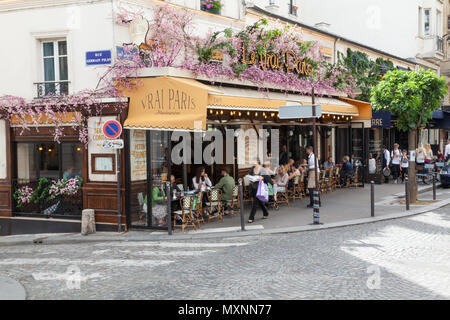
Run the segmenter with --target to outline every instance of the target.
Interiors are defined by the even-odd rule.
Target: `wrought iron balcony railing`
[[[37,89],[37,98],[42,98],[48,96],[56,96],[67,95],[69,91],[69,81],[44,81],[46,82],[33,83],[36,85]]]

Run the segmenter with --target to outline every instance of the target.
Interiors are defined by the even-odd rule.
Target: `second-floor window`
[[[424,9],[424,25],[423,32],[424,36],[429,36],[431,33],[430,27],[431,25],[431,10],[429,9]]]
[[[296,1],[294,0],[290,0],[289,3],[289,14],[297,16],[298,7],[296,5]]]
[[[68,94],[68,65],[67,44],[67,40],[55,40],[53,41],[43,41],[42,44],[43,70],[43,82],[38,84],[38,97],[48,95],[57,95]]]

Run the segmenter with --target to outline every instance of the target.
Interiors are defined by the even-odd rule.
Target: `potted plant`
[[[205,11],[216,14],[220,14],[220,11],[223,6],[223,5],[220,0],[201,0],[201,8],[204,12]]]

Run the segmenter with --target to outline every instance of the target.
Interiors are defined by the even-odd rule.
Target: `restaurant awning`
[[[354,120],[371,120],[372,118],[372,110],[371,103],[354,99],[341,97],[340,100],[357,107],[359,111],[359,115],[354,118]]]
[[[169,77],[164,77],[143,78],[135,79],[135,85],[130,89],[122,89],[122,95],[130,98],[128,116],[124,124],[124,128],[133,129],[179,130],[185,130],[189,131],[200,130],[206,130],[206,110],[208,98],[208,93],[220,93],[220,91],[197,81],[192,79]]]
[[[279,107],[289,104],[311,104],[311,96],[256,91],[256,90],[221,87],[214,87],[222,93],[210,93],[208,99],[208,109],[240,110],[252,110],[277,111]],[[349,103],[333,98],[315,97],[315,103],[322,105],[322,113],[335,115],[358,116],[359,112],[358,107]]]

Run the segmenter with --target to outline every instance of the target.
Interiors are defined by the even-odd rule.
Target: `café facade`
[[[246,174],[256,158],[265,160],[273,145],[278,144],[277,154],[272,156],[277,160],[281,146],[286,145],[289,156],[296,160],[306,159],[305,147],[312,144],[312,119],[279,120],[278,112],[279,106],[311,104],[311,96],[288,94],[275,89],[262,92],[250,84],[243,82],[225,81],[218,85],[205,78],[193,76],[190,72],[173,68],[152,68],[141,72],[140,78],[132,79],[140,83],[134,90],[124,91],[122,99],[99,101],[103,109],[102,115],[90,117],[88,121],[89,142],[86,149],[79,141],[76,131],[68,127],[60,143],[56,143],[51,135],[52,123],[37,124],[24,131],[18,123],[2,121],[2,129],[6,133],[1,142],[3,162],[0,190],[0,205],[2,234],[55,232],[74,232],[80,229],[81,209],[95,209],[97,230],[116,230],[119,220],[123,230],[134,228],[161,228],[160,219],[152,216],[152,206],[146,207],[147,199],[152,199],[154,192],[162,192],[165,184],[172,173],[184,189],[192,188],[192,179],[198,166],[204,166],[214,183],[218,181],[221,167],[226,167],[236,180]],[[353,153],[365,163],[365,140],[367,136],[367,122],[371,121],[371,109],[370,104],[343,97],[315,97],[315,103],[322,105],[322,114],[318,121],[318,140],[319,160],[324,161],[329,155],[339,161],[342,156]],[[74,196],[43,204],[36,204],[20,207],[14,193],[25,185],[37,189],[41,178],[54,179],[64,179],[68,173],[82,181],[80,190]],[[195,143],[195,134],[204,137],[205,133],[221,133],[225,138],[231,129],[235,133],[231,137],[234,148],[232,157],[224,144],[216,143],[215,139],[200,142],[202,152],[209,147],[222,148],[226,159],[211,163],[194,159],[195,144],[185,145],[181,163],[172,163],[172,151],[187,133]],[[103,123],[111,120],[119,120],[124,128],[121,137],[124,141],[124,148],[120,150],[105,150],[101,145],[106,138],[102,132]],[[247,141],[242,144],[240,133],[253,128],[257,134],[263,130],[277,129],[277,139],[266,137],[269,142],[263,150]],[[126,103],[127,108],[115,108],[118,103]],[[120,183],[120,199],[118,195],[118,178]]]

